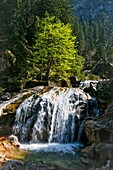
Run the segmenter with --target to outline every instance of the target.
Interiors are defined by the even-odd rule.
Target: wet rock
[[[101,148],[100,159],[100,165],[105,165],[108,160],[110,160],[112,162],[110,166],[112,167],[113,165],[113,144],[107,144]]]
[[[90,146],[88,146],[83,149],[82,150],[83,153],[87,154],[90,158],[94,158],[95,156],[95,151],[96,143],[95,143]]]
[[[103,142],[101,142],[97,144],[95,148],[95,151],[99,157],[100,153],[101,155],[101,150],[105,145],[105,143]]]
[[[109,139],[111,133],[113,133],[113,120],[109,120],[108,118],[104,118],[102,119],[103,118],[96,120],[87,120],[85,123],[84,128],[84,132],[89,142],[89,144],[95,143],[99,143],[105,141]]]
[[[92,144],[92,145],[87,147],[83,149],[82,148],[82,152],[86,154],[89,158],[94,159],[98,159],[99,162],[98,167],[103,170],[102,168],[105,167],[105,168],[108,167],[108,165],[105,165],[109,162],[109,169],[111,170],[111,169],[113,166],[113,144],[108,143],[104,142],[102,142],[98,144],[96,143]],[[109,142],[109,141],[110,140],[106,141]]]
[[[112,162],[109,160],[108,160],[106,165],[100,168],[103,170],[113,170]]]
[[[100,81],[96,84],[98,85],[94,85],[94,83],[91,83],[91,90],[93,94],[96,98],[98,102],[98,104],[100,111],[100,115],[103,115],[106,109],[107,109],[111,106],[108,106],[112,103],[113,99],[113,80],[108,80],[104,81]]]
[[[111,102],[107,107],[107,108],[104,113],[104,115],[108,117],[110,120],[113,120],[113,102]]]
[[[12,99],[11,98],[11,94],[8,92],[6,92],[2,97],[1,95],[1,100],[5,100],[4,101]]]
[[[86,164],[93,164],[93,160],[86,158],[82,158],[81,156],[81,161]]]
[[[14,154],[18,149],[18,148],[20,145],[16,136],[12,135],[10,136],[4,137],[0,137],[0,159],[1,157],[0,163],[2,163],[7,159],[5,158],[9,158],[13,156]]]
[[[113,133],[111,133],[110,136],[110,143],[113,143]]]
[[[54,164],[54,163],[43,161],[37,162],[29,161],[25,162],[25,163],[20,161],[14,160],[9,160],[11,161],[7,161],[2,167],[1,170],[9,170],[13,169],[18,170],[60,170],[60,169],[64,170],[66,169],[62,167]]]
[[[23,169],[23,164],[24,166],[23,162],[15,160],[9,160],[11,161],[7,161],[1,168],[1,170],[10,170],[14,169],[17,170],[18,169],[19,170],[21,167],[21,170]]]
[[[84,127],[84,131],[88,140],[90,144],[92,143],[96,143],[94,142],[99,143],[101,140],[99,136],[99,132],[100,128],[99,130],[99,125],[96,121],[92,120],[87,120],[85,123]]]

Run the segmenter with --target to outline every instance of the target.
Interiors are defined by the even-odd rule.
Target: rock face
[[[98,83],[91,83],[91,89],[93,94],[96,98],[97,99],[100,112],[100,118],[94,119],[87,120],[84,126],[84,131],[87,137],[90,144],[95,142],[98,143],[107,140],[112,132],[113,132],[113,80],[109,81],[101,81]]]
[[[99,118],[94,119],[93,117],[91,120],[91,118],[85,122],[84,128],[84,132],[87,138],[88,142],[87,144],[88,144],[92,145],[87,147],[82,151],[85,153],[91,158],[93,159],[95,158],[99,159],[99,163],[98,167],[100,167],[103,169],[112,169],[113,167],[113,80],[109,81],[103,81],[96,84],[92,83],[91,82],[91,87],[93,94],[97,99],[99,106],[100,110],[100,114]]]
[[[105,1],[101,0],[89,0],[91,1],[87,0],[77,0],[75,7],[75,15],[78,16],[84,16],[87,20],[89,17],[90,9],[92,9],[93,15],[94,18],[96,14],[100,11],[102,11],[106,13],[109,17],[112,22],[113,20],[113,4],[112,0],[103,0]]]
[[[105,81],[101,81],[97,83],[91,83],[91,90],[93,94],[96,98],[97,99],[100,112],[100,116],[101,114],[102,116],[106,109],[106,114],[109,109],[110,112],[109,108],[113,108],[110,106],[113,104],[111,104],[113,101],[113,80],[107,80]]]
[[[107,163],[109,159],[109,169],[113,168],[113,140],[111,144],[110,140],[108,140],[106,144],[106,142],[102,142],[98,144],[96,143],[92,144],[92,145],[87,147],[82,150],[82,152],[86,154],[92,159],[98,159],[99,161],[98,167],[105,166]]]
[[[111,133],[113,133],[113,120],[107,120],[109,119],[104,120],[103,119],[99,120],[95,121],[97,120],[87,120],[84,126],[84,131],[86,135],[87,139],[88,137],[89,144],[102,142],[108,140],[110,136]]]

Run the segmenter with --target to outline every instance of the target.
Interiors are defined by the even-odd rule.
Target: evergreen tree
[[[93,26],[90,26],[90,29],[89,34],[90,32],[89,39],[89,49],[92,50],[94,49],[94,40],[93,35],[94,29],[93,31]]]
[[[89,20],[89,24],[92,25],[93,23],[93,19],[92,10],[90,8]]]
[[[36,8],[35,9],[35,15],[39,16],[41,18],[45,17],[45,12],[48,12],[50,16],[56,16],[56,18],[60,19],[60,20],[66,24],[66,23],[70,22],[70,15],[71,15],[73,11],[73,7],[75,7],[71,4],[74,4],[75,1],[74,0],[70,2],[69,0],[50,0],[52,1],[48,0],[38,0],[35,5],[36,6],[38,7]]]
[[[102,26],[101,31],[101,37],[100,42],[104,43],[102,44],[105,45],[106,45],[107,41],[107,38],[105,28],[106,27]]]
[[[83,27],[85,39],[88,39],[89,34],[88,31],[88,26],[86,21],[84,19],[83,26]]]
[[[78,35],[79,37],[78,42],[78,46],[79,54],[82,55],[83,53],[85,44],[84,39],[84,35],[82,23],[80,23],[79,30],[79,34]]]
[[[93,35],[95,43],[95,45],[98,41],[98,37],[99,39],[98,34],[99,34],[98,31],[98,25],[97,21],[95,21],[94,26],[94,31]]]
[[[33,48],[34,48],[34,54],[33,61],[37,66],[40,70],[41,78],[47,79],[52,79],[56,80],[61,79],[68,80],[70,76],[73,76],[76,72],[76,76],[77,74],[79,69],[77,69],[78,67],[82,70],[84,60],[83,59],[83,58],[77,55],[77,51],[75,49],[75,37],[71,36],[72,32],[71,28],[69,24],[65,25],[59,20],[55,21],[55,17],[50,17],[47,13],[46,16],[43,20],[38,19],[37,17],[36,25],[35,44]],[[72,71],[74,67],[74,72],[72,72]],[[78,62],[82,61],[81,62],[81,63]]]
[[[95,53],[96,57],[97,62],[98,61],[104,59],[105,59],[105,53],[102,43],[98,43],[100,44],[97,46],[96,55]]]

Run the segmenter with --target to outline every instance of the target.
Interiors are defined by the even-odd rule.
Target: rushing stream
[[[19,137],[19,140],[23,143],[21,146],[22,149],[34,150],[48,152],[54,152],[73,153],[73,149],[76,148],[83,146],[79,143],[81,138],[82,132],[86,117],[89,116],[91,108],[92,107],[94,111],[94,115],[98,115],[98,106],[95,104],[96,102],[93,97],[83,91],[82,89],[78,88],[63,88],[55,87],[50,90],[50,91],[39,96],[37,95],[33,95],[27,99],[21,104],[17,110],[16,115],[15,124],[13,128],[13,131],[15,135]],[[91,106],[89,107],[89,102]]]

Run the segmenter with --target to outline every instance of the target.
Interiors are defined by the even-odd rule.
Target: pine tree
[[[94,42],[93,33],[94,31],[93,26],[90,26],[90,30],[89,33],[90,31],[89,40],[89,49],[92,50],[94,49]]]
[[[50,17],[46,12],[46,17],[42,20],[38,19],[37,17],[36,25],[35,44],[33,48],[34,48],[34,54],[33,61],[37,66],[40,70],[41,78],[47,79],[52,79],[56,80],[61,79],[68,80],[70,76],[71,76],[78,73],[77,67],[81,68],[82,70],[84,60],[79,55],[78,57],[77,52],[75,49],[75,37],[71,36],[72,32],[70,25],[70,24],[65,25],[59,20],[55,21],[55,17]],[[77,61],[81,61],[80,65]],[[74,67],[74,72],[72,71],[73,69]]]
[[[74,4],[75,1],[74,0],[70,2],[69,0],[50,0],[52,1],[48,0],[39,0],[35,2],[37,3],[34,5],[38,7],[36,8],[35,9],[35,15],[39,16],[41,18],[45,17],[45,12],[48,12],[50,16],[54,16],[59,19],[66,24],[66,23],[70,22],[70,16],[73,12],[73,7],[75,7],[71,4]]]
[[[102,44],[105,45],[107,44],[107,38],[105,28],[106,27],[102,26],[101,31],[102,31],[101,34],[101,38],[100,42],[104,43]]]
[[[99,46],[98,44],[96,52],[95,56],[96,54],[96,59],[97,61],[105,59],[105,53],[104,48],[102,44],[103,43],[99,43]]]
[[[82,23],[79,24],[81,25],[77,28],[79,28],[79,32],[78,37],[79,35],[78,43],[79,41],[78,46],[79,54],[82,55],[84,50],[85,43],[84,39],[84,35]]]
[[[98,34],[99,34],[98,31],[98,25],[97,21],[95,21],[94,26],[94,31],[93,35],[95,43],[95,45],[98,41],[98,37],[99,39]]]
[[[93,23],[93,19],[92,10],[90,8],[89,20],[89,24],[92,25]]]

